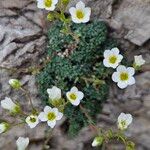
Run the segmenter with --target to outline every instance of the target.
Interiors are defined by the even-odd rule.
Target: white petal
[[[82,21],[80,22],[85,23],[89,22],[90,18],[90,16],[85,15],[83,19],[80,20]]]
[[[126,114],[126,117],[127,125],[131,124],[133,119],[131,114]]]
[[[125,113],[121,113],[118,118],[118,122],[122,122],[120,121],[125,120],[126,116],[126,114]]]
[[[103,61],[103,65],[106,67],[110,67],[110,63],[107,61],[109,60],[105,58]]]
[[[117,84],[119,88],[123,89],[127,87],[129,85],[127,83],[123,82],[118,82]]]
[[[74,106],[78,106],[80,104],[80,100],[78,99],[74,101],[70,101]]]
[[[85,15],[89,17],[91,14],[91,8],[90,7],[86,7],[83,11],[84,11]]]
[[[84,9],[85,8],[85,4],[81,1],[80,1],[76,4],[76,8],[79,9]]]
[[[78,92],[77,86],[76,88],[75,86],[71,88],[71,92],[73,93]]]
[[[71,16],[73,22],[76,23],[82,23],[82,20],[77,18],[76,16]]]
[[[69,11],[72,16],[76,16],[76,8],[75,7],[71,7],[69,10]]]
[[[70,96],[68,96],[72,93],[71,92],[67,92],[66,95],[69,100],[70,100]]]
[[[123,58],[123,57],[120,53],[117,57],[118,57],[119,64],[122,60]]]
[[[41,112],[38,117],[42,122],[44,122],[48,120],[46,114],[43,112]]]
[[[111,67],[115,69],[119,64],[117,60],[115,64],[110,64],[110,68]]]
[[[46,122],[48,123],[48,127],[49,126],[52,128],[54,128],[55,124],[56,126],[56,121],[54,120],[55,121],[50,121]]]
[[[50,112],[52,109],[50,106],[45,106],[44,111],[46,114]]]
[[[123,72],[127,70],[125,66],[121,65],[120,64],[117,68],[117,72]]]
[[[57,117],[58,111],[58,109],[56,108],[52,108],[52,112],[54,112]]]
[[[16,104],[10,99],[12,98],[5,97],[5,99],[1,101],[1,104],[2,108],[9,110],[13,110],[16,106]]]
[[[63,115],[63,113],[59,112],[58,113],[56,119],[57,120],[58,120],[62,119]]]
[[[130,75],[134,75],[135,73],[135,69],[132,67],[128,67],[127,70]]]
[[[52,2],[54,5],[58,3],[58,0],[51,0],[54,2]]]
[[[27,138],[19,137],[17,141],[16,140],[17,149],[20,150],[25,150],[29,144],[29,138]]]
[[[82,100],[84,96],[83,92],[79,91],[78,90],[77,95],[79,100]]]
[[[42,0],[38,0],[37,3],[37,7],[42,9],[45,8],[44,3],[44,1]]]
[[[135,84],[135,78],[133,77],[131,77],[128,82],[129,85],[131,85]]]
[[[106,58],[110,56],[112,53],[110,50],[105,50],[104,53],[104,57],[106,57]]]
[[[114,82],[118,82],[119,80],[119,73],[118,72],[114,72],[112,75],[112,79]]]
[[[119,53],[119,49],[117,48],[112,48],[111,50],[113,54],[118,55]]]

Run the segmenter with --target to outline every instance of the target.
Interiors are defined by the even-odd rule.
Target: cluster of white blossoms
[[[122,61],[123,57],[120,53],[118,48],[113,48],[110,50],[105,50],[104,53],[104,58],[103,63],[105,67],[110,67],[114,69],[116,68],[116,73],[115,71],[112,75],[112,80],[117,83],[118,87],[122,89],[126,88],[128,85],[132,85],[135,84],[135,78],[133,76],[135,73],[135,69],[137,68],[131,67],[126,67],[122,65],[120,65],[121,61]],[[139,67],[145,63],[145,61],[142,57],[141,55],[139,56],[135,56],[134,65],[136,67],[138,66]]]
[[[132,115],[130,114],[121,113],[118,117],[117,124],[119,130],[124,131],[128,128],[128,126],[132,123],[133,119]],[[98,136],[96,137],[95,137],[92,143],[93,148],[94,147],[99,146],[103,143],[104,137],[102,136]]]
[[[76,5],[76,7],[72,7],[69,9],[70,15],[71,13],[71,18],[74,23],[87,23],[90,19],[91,12],[91,8],[89,7],[85,7],[85,4],[81,1],[79,1]],[[57,3],[58,5],[58,0],[37,0],[37,7],[41,9],[45,9],[49,11],[54,11],[56,7]]]

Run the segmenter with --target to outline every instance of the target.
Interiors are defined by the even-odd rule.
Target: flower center
[[[126,124],[126,122],[127,121],[123,120],[121,122],[122,127],[125,128]]]
[[[32,117],[30,117],[30,121],[33,123],[36,122],[36,118]]]
[[[44,3],[46,7],[51,7],[52,3],[52,0],[44,0]]]
[[[77,10],[76,13],[77,18],[79,19],[83,19],[84,18],[84,14],[81,10]]]
[[[120,80],[125,81],[129,79],[129,77],[128,73],[124,73],[124,72],[120,74]]]
[[[70,96],[70,99],[74,100],[72,101],[76,100],[77,97],[76,94],[72,93],[68,96]]]
[[[117,59],[117,57],[113,55],[113,57],[112,55],[109,59],[109,62],[113,64],[116,63]]]
[[[47,116],[48,120],[50,120],[51,121],[55,119],[56,117],[55,113],[51,112],[50,113],[49,112]]]

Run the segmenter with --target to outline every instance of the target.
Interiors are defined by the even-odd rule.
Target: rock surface
[[[104,104],[103,111],[104,112],[97,117],[98,126],[108,128],[112,128],[116,127],[116,120],[120,112],[129,112],[134,116],[134,120],[127,134],[135,141],[138,150],[145,150],[150,149],[150,81],[150,69],[149,65],[150,61],[150,41],[147,40],[150,38],[150,0],[121,0],[123,1],[107,0],[103,1],[97,0],[84,0],[85,3],[92,8],[92,18],[98,18],[107,22],[110,27],[110,35],[118,39],[120,46],[130,61],[132,61],[134,55],[142,54],[147,63],[142,70],[142,72],[136,75],[136,84],[127,88],[124,90],[119,90],[114,83],[110,91],[110,96],[106,104]],[[46,41],[47,39],[45,30],[47,30],[44,12],[40,10],[36,7],[35,0],[14,0],[10,4],[10,0],[0,1],[0,65],[7,67],[14,67],[21,68],[39,64],[40,60],[44,55],[44,51],[46,47]],[[27,89],[31,91],[31,95],[35,106],[42,108],[41,102],[38,93],[35,82],[35,78],[33,75],[23,74],[12,74],[9,72],[4,70],[0,70],[0,100],[6,96],[10,96],[15,100],[19,100],[22,105],[25,106],[30,105],[25,100],[25,98],[20,91],[14,92],[9,86],[7,81],[11,78],[19,78]],[[62,126],[64,119],[54,131],[50,144],[51,146],[50,150],[60,150],[64,149],[69,150],[89,150],[93,149],[90,144],[95,134],[88,128],[83,129],[79,135],[74,139],[69,139],[65,133]],[[41,150],[43,141],[45,134],[43,125],[39,125],[38,127],[31,131],[27,126],[21,126],[19,131],[17,127],[0,137],[0,149],[9,150],[11,144],[11,150],[15,149],[15,141],[18,136],[28,136],[32,138],[29,150]],[[109,145],[108,149],[122,150],[124,147],[117,143]],[[0,117],[8,117],[0,107]],[[71,6],[75,5],[78,0],[73,0]],[[23,107],[23,109],[31,109],[29,108]]]

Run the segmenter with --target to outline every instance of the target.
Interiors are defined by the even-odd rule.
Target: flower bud
[[[47,16],[47,20],[52,21],[54,20],[54,15],[51,13],[50,12]]]
[[[69,0],[62,0],[62,3],[65,5],[69,5],[67,4],[71,1]]]
[[[6,132],[9,128],[9,124],[5,122],[1,122],[3,123],[0,123],[0,134]]]
[[[139,70],[141,66],[145,64],[145,60],[143,59],[142,55],[138,55],[140,56],[134,56],[134,61],[133,65],[136,70]]]
[[[25,150],[29,144],[29,138],[19,137],[16,142],[17,148],[17,150]]]
[[[10,79],[9,82],[10,86],[15,89],[20,89],[21,87],[21,82],[19,80],[15,79]]]
[[[96,138],[95,136],[93,143],[92,141],[92,145],[93,147],[100,146],[103,142],[103,137],[101,136],[97,136]]]
[[[12,98],[5,97],[5,99],[1,101],[1,107],[5,109],[10,111],[11,113],[15,114],[19,113],[21,109],[19,105],[14,103],[11,99]]]

